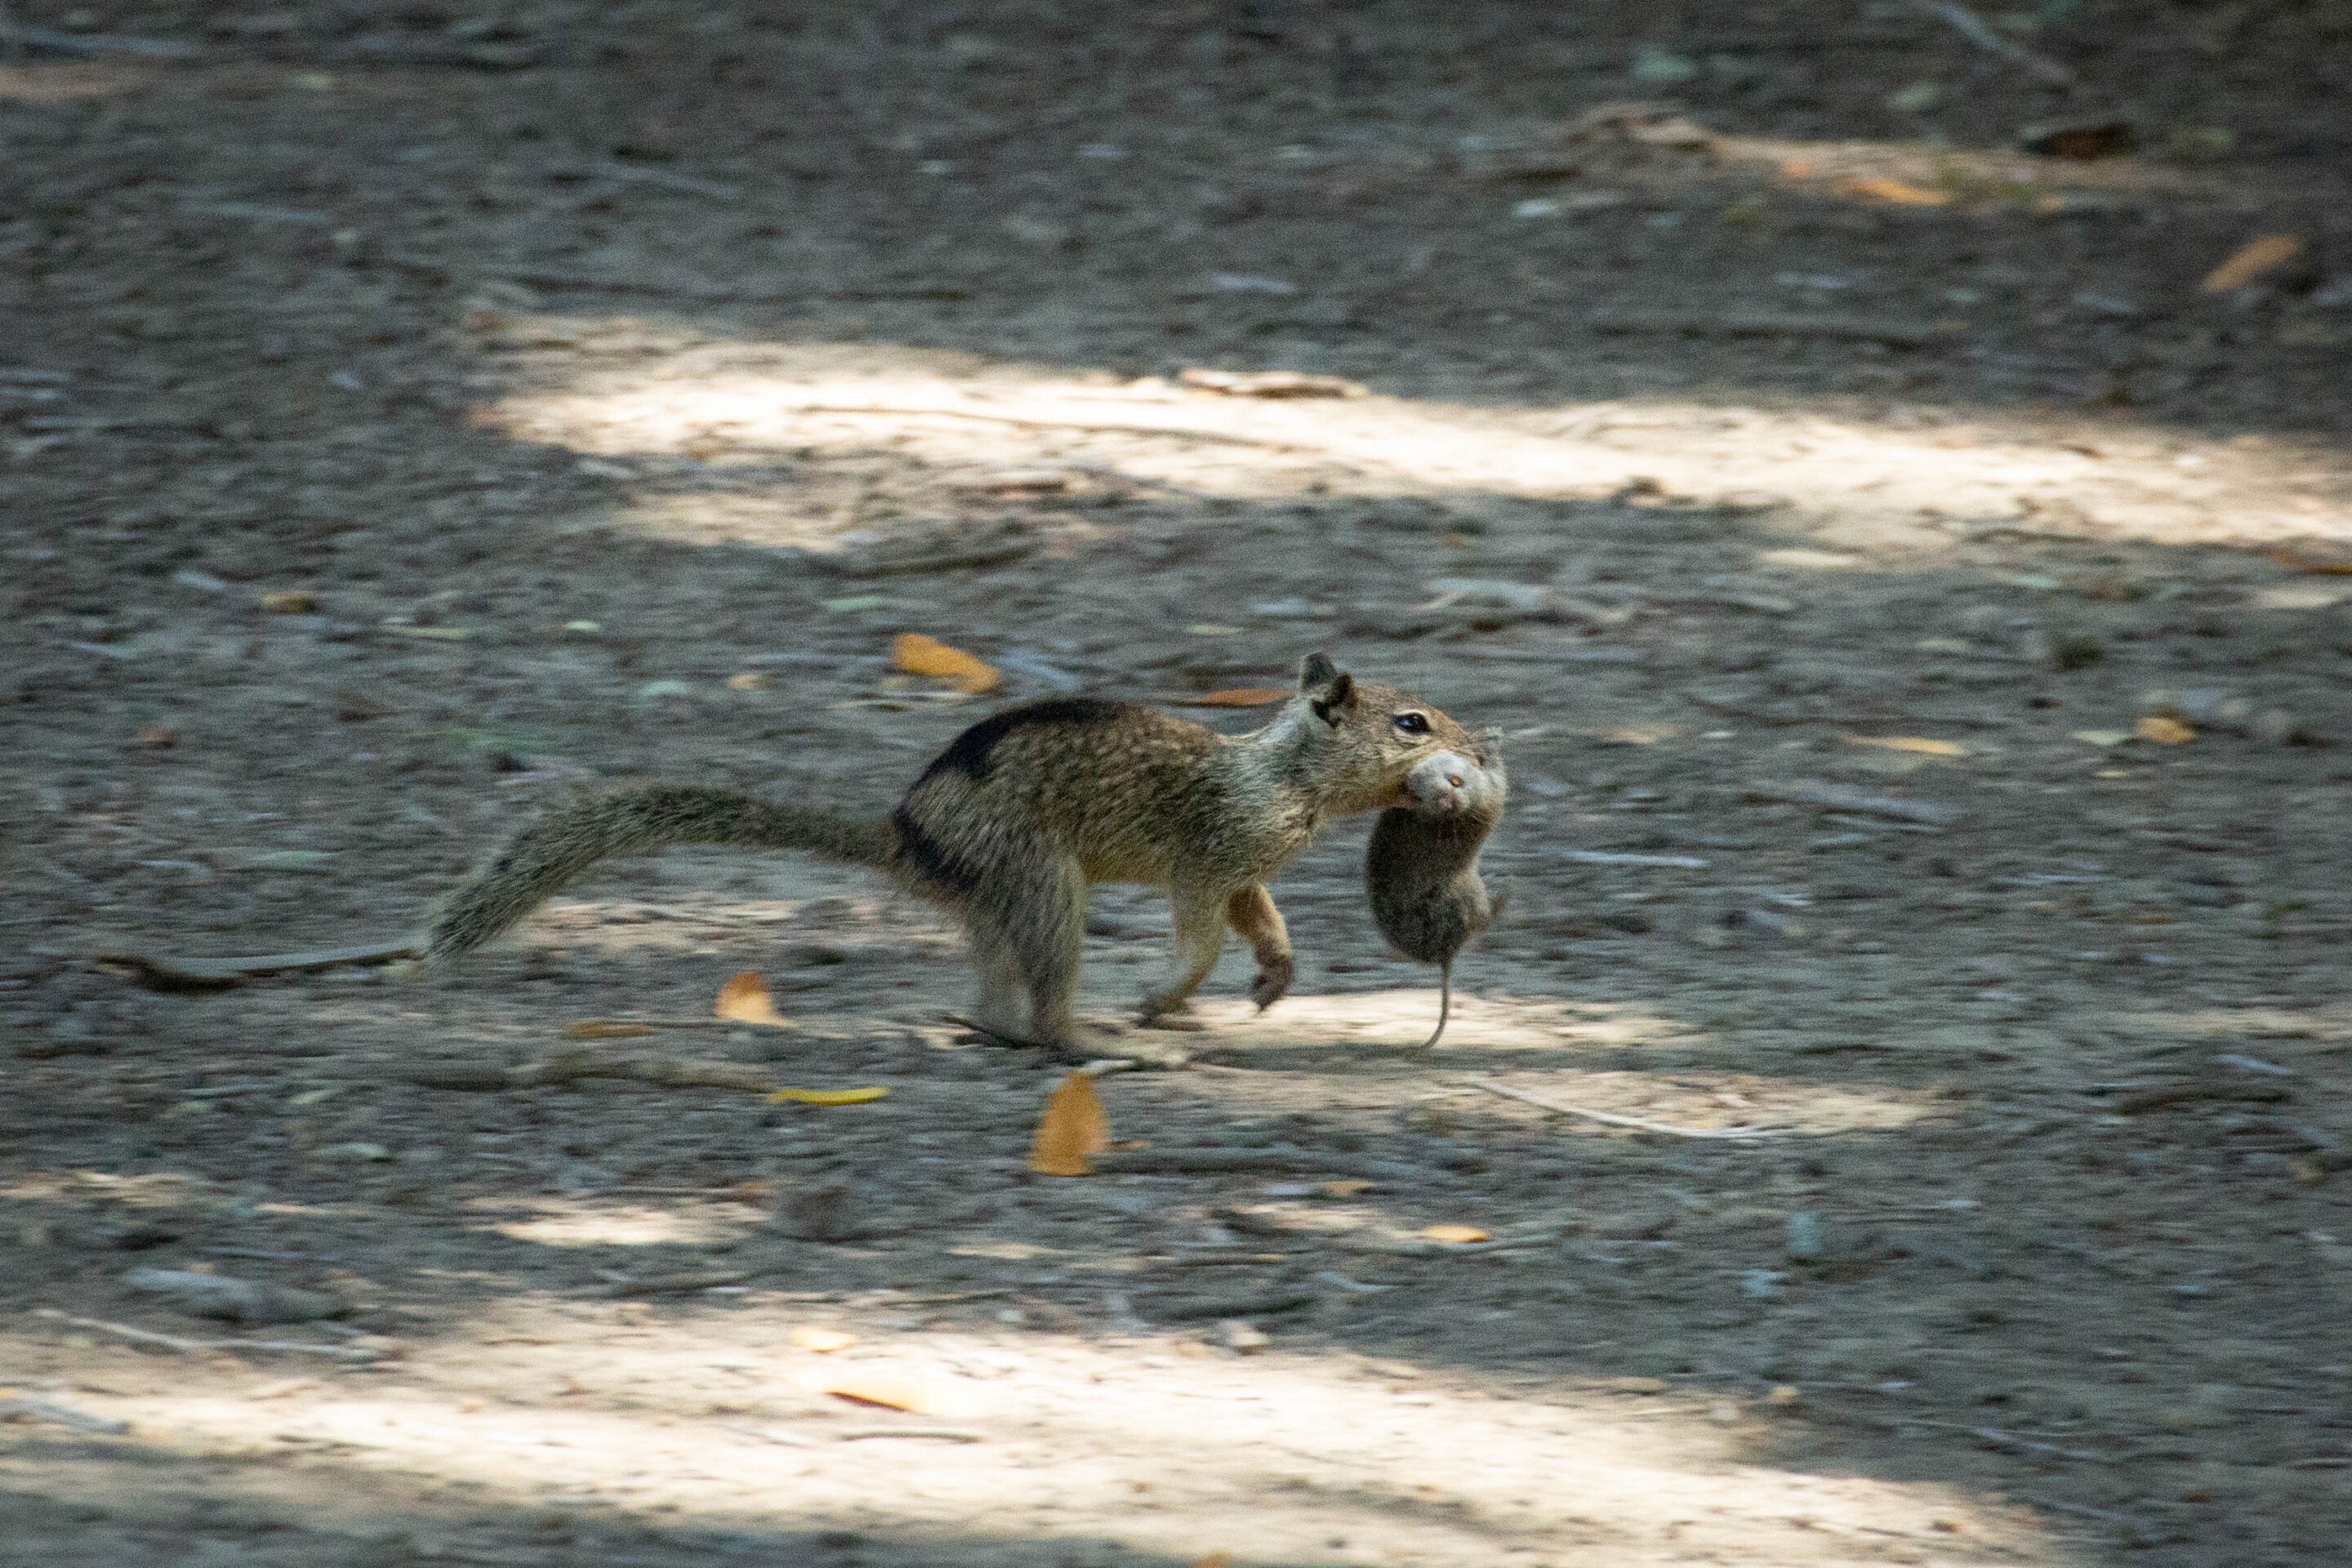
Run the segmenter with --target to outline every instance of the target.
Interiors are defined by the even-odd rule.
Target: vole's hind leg
[[[1251,944],[1258,969],[1248,993],[1262,1012],[1286,994],[1296,975],[1296,963],[1283,918],[1264,883],[1253,883],[1232,895],[1226,904],[1225,918],[1234,931]]]
[[[1163,1026],[1184,1026],[1173,1021],[1186,1010],[1192,996],[1216,963],[1226,930],[1226,899],[1200,889],[1179,887],[1171,890],[1173,948],[1171,964],[1162,986],[1141,999],[1141,1015],[1145,1021]]]

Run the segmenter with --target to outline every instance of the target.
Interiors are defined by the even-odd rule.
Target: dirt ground
[[[0,40],[0,1564],[2326,1564],[2352,1532],[2349,849],[2352,538],[2352,18],[2342,4],[2072,2],[1990,18],[1994,53],[1927,6],[950,3],[817,6],[371,0],[278,9],[14,0]],[[853,869],[698,850],[608,865],[480,960],[433,978],[360,965],[168,992],[100,952],[255,953],[399,937],[499,830],[587,782],[661,774],[885,807],[932,750],[1002,701],[1080,689],[1168,702],[1283,680],[1313,647],[1507,736],[1515,798],[1486,859],[1508,918],[1464,963],[1453,1032],[1424,1059],[1434,975],[1383,953],[1360,893],[1361,823],[1340,826],[1275,884],[1302,955],[1293,997],[1256,1017],[1229,952],[1182,1069],[1104,1076],[1114,1135],[1237,1169],[1041,1178],[1024,1162],[1056,1065],[961,1037],[956,934]],[[614,1045],[887,1100],[829,1107],[634,1079],[481,1088],[593,1017],[700,1019],[737,970],[761,971],[794,1028],[698,1026]],[[1115,1044],[1163,942],[1156,899],[1106,889],[1089,927],[1087,1005]],[[340,1315],[266,1327],[211,1321],[123,1280],[149,1268],[321,1291]],[[891,671],[891,638],[911,630],[970,649],[1005,675],[978,700]],[[1269,401],[1185,386],[1186,367],[1344,376],[1366,396]],[[2020,151],[2027,129],[2126,112],[2137,148],[2092,161]],[[2304,249],[2238,289],[2200,280],[2262,235]]]

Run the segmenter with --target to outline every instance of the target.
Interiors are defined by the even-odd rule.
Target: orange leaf
[[[1843,180],[1838,188],[1845,194],[1867,197],[1895,205],[1927,206],[1948,205],[1953,198],[1949,193],[1929,189],[1886,176],[1870,176]]]
[[[968,653],[922,634],[904,633],[898,636],[893,644],[893,667],[904,673],[938,679],[965,693],[981,694],[994,689],[1001,681],[1001,674],[992,667]]]
[[[781,1027],[789,1026],[777,1011],[771,993],[757,972],[746,971],[736,974],[725,984],[718,996],[714,1011],[718,1017],[734,1022]]]
[[[843,1376],[829,1378],[821,1383],[821,1392],[856,1404],[920,1413],[929,1408],[932,1402],[927,1391],[911,1381],[885,1373],[845,1371]]]
[[[1466,1244],[1485,1241],[1491,1238],[1489,1233],[1476,1227],[1459,1225],[1434,1225],[1423,1228],[1419,1233],[1423,1238],[1449,1244]]]
[[[2295,237],[2284,235],[2266,235],[2249,242],[2210,272],[2200,285],[2201,293],[2219,293],[2231,291],[2304,253],[2304,242]]]
[[[637,1037],[652,1035],[656,1031],[646,1025],[610,1020],[589,1019],[577,1021],[566,1026],[562,1033],[568,1039],[589,1040]]]
[[[2198,732],[2192,726],[2161,715],[2148,715],[2138,720],[2134,731],[2139,738],[2156,743],[2168,745],[2181,744],[2194,740]]]
[[[843,1331],[801,1324],[792,1329],[786,1337],[795,1347],[818,1353],[828,1353],[852,1347],[858,1342],[856,1335]]]
[[[1187,700],[1186,705],[1212,707],[1249,708],[1278,704],[1286,700],[1292,694],[1288,689],[1278,688],[1239,688],[1217,690],[1198,695]]]
[[[1088,1073],[1076,1069],[1048,1098],[1036,1131],[1029,1163],[1031,1171],[1049,1175],[1081,1176],[1095,1173],[1086,1156],[1107,1149],[1111,1142],[1107,1113]]]
[[[1931,756],[1958,757],[1967,755],[1966,749],[1959,744],[1947,741],[1918,737],[1898,736],[1874,737],[1847,733],[1840,737],[1848,743]]]
[[[1222,1551],[1213,1551],[1192,1564],[1190,1568],[1232,1568],[1232,1560],[1229,1554]]]
[[[1788,160],[1779,164],[1779,173],[1783,178],[1790,180],[1802,180],[1813,178],[1818,171],[1812,163],[1800,160]]]

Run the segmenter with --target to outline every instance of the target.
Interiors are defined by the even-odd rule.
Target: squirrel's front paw
[[[1296,963],[1289,954],[1262,961],[1248,993],[1262,1013],[1286,994],[1296,976]]]

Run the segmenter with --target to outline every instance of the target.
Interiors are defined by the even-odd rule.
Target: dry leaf
[[[2275,268],[2300,256],[2305,248],[2302,240],[2291,235],[2266,235],[2249,242],[2210,272],[2200,285],[2201,293],[2222,293],[2240,288]]]
[[[1956,742],[1927,738],[1904,736],[1873,737],[1848,733],[1840,738],[1848,743],[1938,757],[1960,757],[1968,754],[1965,748]]]
[[[2197,731],[2189,724],[2161,715],[2147,715],[2139,719],[2134,731],[2139,739],[2160,744],[2172,745],[2186,743],[2196,739]]]
[[[1089,1073],[1076,1069],[1048,1098],[1036,1131],[1029,1163],[1030,1171],[1049,1175],[1079,1176],[1094,1174],[1087,1155],[1107,1150],[1111,1141],[1107,1114]]]
[[[771,684],[772,679],[767,673],[756,671],[743,671],[729,677],[726,683],[729,689],[740,691],[747,691],[765,689]]]
[[[1185,705],[1209,707],[1250,708],[1279,704],[1288,700],[1292,692],[1283,688],[1236,688],[1207,692],[1185,700]]]
[[[2266,551],[2265,556],[2274,563],[2305,573],[2332,575],[2352,575],[2352,557],[2313,555],[2291,546],[2285,546]]]
[[[1418,1235],[1426,1239],[1451,1244],[1465,1244],[1482,1242],[1490,1239],[1490,1233],[1480,1228],[1460,1225],[1433,1225],[1423,1228]]]
[[[1365,1179],[1348,1178],[1328,1180],[1317,1184],[1315,1189],[1318,1195],[1333,1198],[1346,1198],[1370,1189],[1376,1184]]]
[[[1229,1554],[1222,1551],[1213,1551],[1192,1564],[1190,1568],[1233,1568],[1232,1559]]]
[[[734,1022],[780,1027],[788,1026],[787,1022],[777,1011],[771,993],[757,972],[746,971],[736,974],[723,985],[718,996],[714,1011],[718,1017]]]
[[[1895,205],[1927,206],[1948,205],[1953,199],[1949,193],[1920,186],[1886,176],[1872,176],[1850,179],[1841,183],[1839,189],[1846,194],[1868,197]]]
[[[832,1106],[871,1102],[887,1097],[890,1091],[887,1087],[874,1086],[842,1089],[824,1090],[786,1088],[775,1090],[764,1096],[768,1103],[793,1102],[819,1106]]]
[[[904,633],[896,637],[893,647],[893,667],[904,673],[939,679],[959,690],[976,695],[993,689],[1002,680],[997,669],[970,654],[922,634]]]
[[[800,1349],[818,1353],[829,1353],[849,1348],[859,1342],[856,1335],[840,1330],[804,1325],[792,1328],[787,1336],[791,1343]]]
[[[826,1378],[819,1384],[819,1392],[856,1404],[920,1413],[929,1412],[934,1404],[929,1391],[909,1380],[880,1373],[845,1372],[843,1375]]]
[[[262,594],[257,601],[260,608],[267,612],[284,614],[314,614],[320,609],[319,602],[315,594],[300,590],[282,590]]]
[[[590,1019],[578,1021],[566,1026],[562,1032],[566,1037],[577,1040],[590,1040],[639,1037],[655,1034],[655,1030],[647,1025],[611,1020]]]

